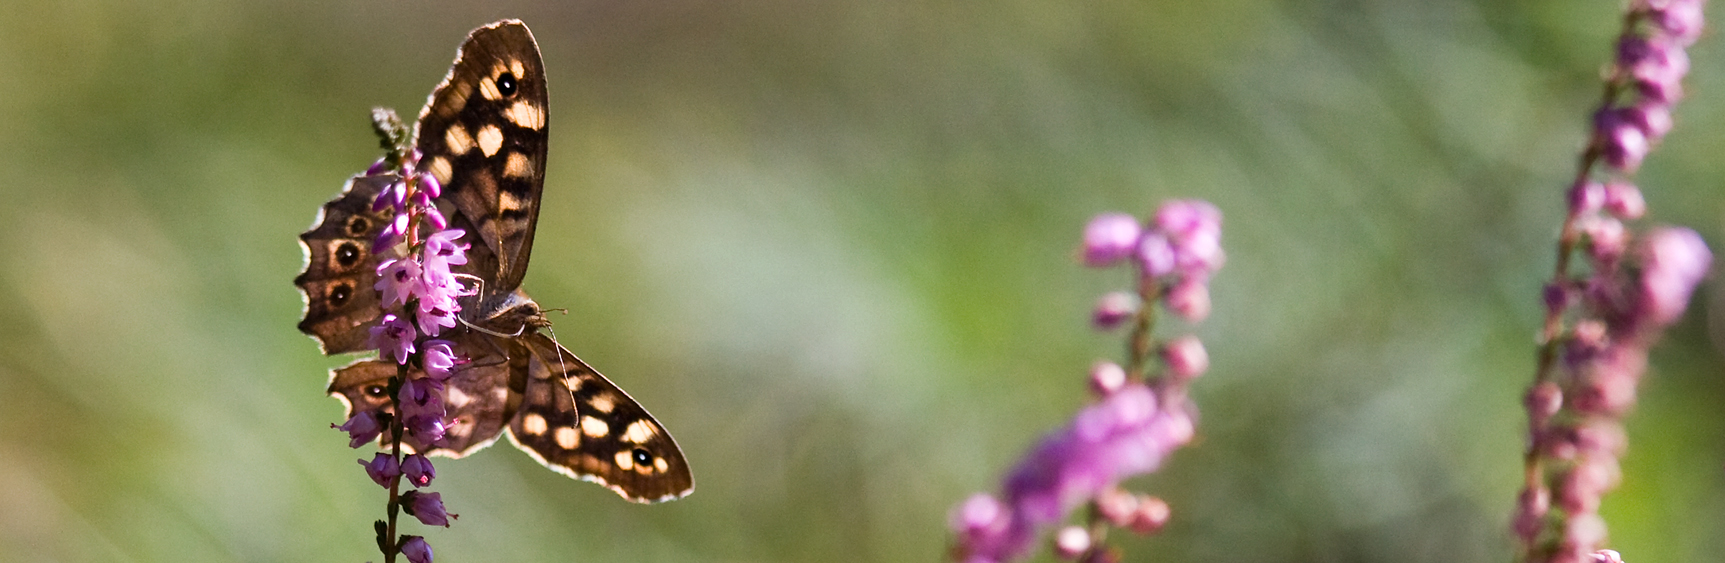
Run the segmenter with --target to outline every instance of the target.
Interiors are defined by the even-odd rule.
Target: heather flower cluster
[[[1208,357],[1200,340],[1190,335],[1159,342],[1152,337],[1155,303],[1191,323],[1203,320],[1210,311],[1208,280],[1225,260],[1220,244],[1221,213],[1209,203],[1189,199],[1166,202],[1146,226],[1130,215],[1109,213],[1096,216],[1084,231],[1083,262],[1094,267],[1128,266],[1136,273],[1137,292],[1112,292],[1102,297],[1092,316],[1097,327],[1107,331],[1131,323],[1127,365],[1101,360],[1090,369],[1088,383],[1098,400],[1078,412],[1069,425],[1043,438],[1004,479],[1000,495],[978,493],[955,508],[950,521],[956,537],[953,558],[968,563],[999,563],[1027,556],[1046,529],[1064,522],[1077,507],[1090,506],[1085,524],[1063,526],[1053,536],[1052,551],[1062,559],[1099,563],[1117,561],[1121,554],[1104,543],[1110,526],[1145,534],[1157,533],[1170,517],[1169,505],[1157,497],[1121,490],[1121,480],[1156,470],[1167,455],[1193,438],[1196,412],[1185,394],[1189,383],[1208,369]]]
[[[380,193],[373,205],[374,212],[392,211],[393,219],[372,244],[374,254],[397,248],[401,257],[379,263],[375,287],[381,298],[382,318],[370,331],[369,345],[398,367],[398,375],[389,381],[394,415],[359,412],[337,428],[350,433],[350,447],[357,448],[375,442],[387,431],[391,450],[358,461],[370,479],[390,492],[386,519],[375,522],[378,544],[387,561],[393,562],[398,553],[413,563],[431,563],[433,552],[422,536],[396,535],[397,512],[405,512],[426,525],[447,527],[454,516],[445,509],[439,493],[420,490],[432,483],[437,471],[423,453],[443,443],[448,422],[444,391],[452,371],[460,361],[449,342],[435,338],[456,325],[460,297],[472,294],[458,280],[450,267],[466,264],[466,246],[458,243],[464,232],[450,228],[433,203],[442,188],[432,175],[417,171],[418,151],[402,151],[398,157],[386,158],[367,171],[367,175],[389,175],[398,179]],[[416,453],[403,456],[403,442]],[[401,491],[403,479],[415,490]]]
[[[1622,418],[1635,402],[1637,386],[1646,368],[1648,350],[1663,330],[1680,318],[1693,291],[1710,269],[1711,254],[1699,236],[1687,228],[1657,227],[1637,236],[1626,223],[1643,217],[1647,205],[1631,177],[1653,145],[1671,128],[1671,106],[1681,95],[1681,79],[1689,67],[1684,49],[1700,34],[1702,3],[1698,0],[1634,0],[1629,7],[1602,108],[1595,115],[1593,135],[1569,194],[1569,210],[1560,239],[1556,273],[1545,289],[1546,318],[1535,381],[1524,397],[1530,425],[1523,486],[1511,524],[1527,563],[1619,562],[1617,553],[1602,549],[1608,533],[1598,510],[1603,495],[1618,484],[1619,459],[1627,447]],[[1577,256],[1585,266],[1576,273],[1569,264]]]

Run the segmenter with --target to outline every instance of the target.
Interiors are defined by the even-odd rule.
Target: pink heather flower
[[[368,475],[374,482],[383,487],[388,488],[392,480],[401,474],[401,470],[393,456],[387,453],[380,452],[375,455],[372,461],[358,460]]]
[[[434,230],[442,231],[448,228],[448,221],[444,216],[435,206],[426,205],[424,217]]]
[[[442,502],[440,493],[416,491],[408,491],[401,496],[402,507],[408,514],[415,517],[425,525],[448,527],[450,519],[458,516],[447,512]]]
[[[381,322],[376,326],[370,328],[370,335],[369,346],[380,350],[382,357],[389,358],[393,357],[398,364],[405,364],[411,354],[415,351],[414,340],[417,335],[412,324],[392,314],[385,314]]]
[[[1099,495],[1095,500],[1096,507],[1101,516],[1111,524],[1117,527],[1129,527],[1136,517],[1139,503],[1139,497],[1127,491],[1116,489]]]
[[[1123,368],[1114,362],[1104,361],[1098,361],[1092,366],[1089,376],[1090,388],[1099,396],[1106,396],[1120,389],[1126,384],[1128,376]]]
[[[1176,257],[1174,248],[1165,234],[1158,231],[1152,231],[1144,235],[1138,244],[1136,257],[1142,268],[1142,275],[1148,278],[1157,278],[1173,273],[1176,262]]]
[[[1211,311],[1211,302],[1207,285],[1202,279],[1187,278],[1174,285],[1163,298],[1164,302],[1172,313],[1190,322],[1197,322],[1207,318]]]
[[[418,263],[410,259],[389,259],[380,264],[377,270],[379,279],[374,286],[380,293],[383,307],[393,307],[403,305],[414,296],[419,283],[420,269]]]
[[[434,175],[427,173],[419,173],[414,176],[418,188],[421,193],[425,193],[430,198],[435,198],[440,197],[442,186],[440,182],[436,179]]]
[[[466,232],[461,229],[448,229],[435,232],[425,240],[425,267],[430,270],[435,262],[443,271],[447,271],[449,265],[461,265],[467,263],[465,252],[469,246],[456,243]]]
[[[422,344],[422,362],[424,370],[428,377],[434,380],[442,381],[447,379],[458,360],[452,350],[452,342],[445,340],[428,340]]]
[[[1640,218],[1646,212],[1646,203],[1639,189],[1633,184],[1625,182],[1613,182],[1605,186],[1605,209],[1618,218],[1626,220],[1632,220]]]
[[[1686,308],[1693,290],[1710,269],[1712,255],[1698,234],[1689,229],[1668,227],[1655,229],[1644,237],[1638,251],[1642,264],[1639,297],[1641,312],[1656,326],[1665,326],[1675,322]]]
[[[1162,355],[1171,375],[1178,381],[1189,381],[1207,371],[1209,364],[1207,353],[1201,341],[1195,336],[1188,335],[1176,339],[1166,344],[1163,349]]]
[[[1198,230],[1176,239],[1173,245],[1177,268],[1188,277],[1204,278],[1220,268],[1225,261],[1225,254],[1221,248],[1219,230]]]
[[[1084,235],[1084,260],[1087,265],[1099,267],[1108,266],[1128,257],[1135,249],[1141,234],[1141,228],[1135,217],[1121,213],[1105,213],[1095,216],[1086,227]]]
[[[1702,0],[1671,0],[1666,2],[1662,2],[1663,6],[1651,9],[1649,13],[1650,21],[1658,28],[1659,34],[1682,46],[1692,45],[1699,37],[1704,26]]]
[[[1604,186],[1598,182],[1587,180],[1583,180],[1572,186],[1569,196],[1571,214],[1579,216],[1598,211],[1603,208],[1606,196]]]
[[[1142,535],[1156,534],[1167,522],[1171,516],[1171,510],[1167,503],[1158,497],[1145,496],[1140,498],[1133,516],[1132,522],[1129,527],[1135,532]]]
[[[429,297],[420,300],[416,312],[416,321],[421,331],[428,336],[437,336],[444,328],[452,328],[457,324],[455,311],[460,308],[453,299],[433,299]]]
[[[1596,513],[1571,514],[1566,524],[1560,544],[1562,550],[1576,552],[1590,556],[1592,551],[1607,539],[1607,527],[1603,518]]]
[[[1576,228],[1586,235],[1587,250],[1594,260],[1603,263],[1612,263],[1626,251],[1629,236],[1622,222],[1614,218],[1601,216],[1591,216],[1577,222]]]
[[[1668,104],[1681,97],[1681,80],[1689,70],[1690,63],[1686,53],[1681,46],[1659,37],[1647,38],[1630,36],[1623,39],[1619,44],[1618,65],[1625,69],[1635,80],[1638,88],[1646,99]]]
[[[1214,205],[1202,200],[1192,200],[1171,200],[1164,203],[1156,212],[1154,222],[1158,229],[1170,234],[1175,240],[1209,232],[1220,233],[1221,213]]]
[[[1619,552],[1607,549],[1594,553],[1590,563],[1624,563]]]
[[[436,446],[444,437],[447,429],[441,417],[423,414],[410,416],[404,419],[404,426],[407,431],[405,438],[409,444],[414,446],[415,451],[424,451]]]
[[[1124,478],[1154,470],[1169,451],[1191,440],[1192,420],[1182,409],[1158,409],[1154,392],[1144,385],[1132,383],[1078,413],[1070,426],[1047,437],[1030,452],[1008,476],[1004,485],[1006,522],[965,529],[964,546],[969,554],[1000,562],[1026,552],[1038,530],[1063,519],[1066,514],[1081,503],[1112,489]]]
[[[1671,130],[1674,125],[1670,110],[1670,105],[1666,103],[1657,103],[1645,100],[1641,103],[1620,109],[1620,113],[1623,119],[1642,130],[1650,140],[1656,142],[1661,139]]]
[[[1518,497],[1517,507],[1512,522],[1512,531],[1525,542],[1533,542],[1545,528],[1545,519],[1549,511],[1550,503],[1549,491],[1543,487],[1536,489],[1523,489]]]
[[[401,545],[400,552],[410,563],[432,563],[433,559],[433,554],[431,549],[421,536],[403,536],[404,541]]]
[[[341,430],[350,434],[350,448],[357,448],[375,441],[381,433],[382,427],[378,420],[368,411],[363,411],[354,415],[340,426],[332,424],[332,428]]]
[[[443,402],[443,397],[445,386],[443,382],[428,378],[410,378],[401,384],[399,394],[403,416],[410,417],[419,414],[426,414],[440,419],[446,414]]]
[[[1137,295],[1123,291],[1115,291],[1106,294],[1099,299],[1093,314],[1093,323],[1096,328],[1103,330],[1110,330],[1116,328],[1121,324],[1137,315],[1141,307],[1141,300]]]
[[[371,208],[373,212],[380,212],[386,209],[392,209],[397,215],[405,212],[406,197],[405,184],[400,181],[396,181],[385,187],[376,197]]]
[[[1650,145],[1646,132],[1616,110],[1603,110],[1597,115],[1595,127],[1601,142],[1601,156],[1608,165],[1619,170],[1630,172],[1636,170],[1650,149]]]
[[[1615,461],[1584,458],[1582,462],[1576,465],[1563,477],[1559,492],[1559,505],[1570,515],[1597,512],[1602,496],[1615,485]]]
[[[1557,384],[1549,381],[1539,383],[1528,390],[1524,398],[1524,405],[1528,412],[1530,419],[1538,425],[1549,419],[1559,411],[1562,405],[1562,392]]]
[[[1091,534],[1081,526],[1067,526],[1060,529],[1056,536],[1054,547],[1056,555],[1061,559],[1070,560],[1075,559],[1091,548],[1092,542]]]
[[[405,213],[396,215],[388,226],[381,231],[373,241],[372,252],[376,254],[392,247],[399,243],[408,230],[408,217]]]
[[[429,460],[424,455],[416,453],[407,456],[401,464],[401,473],[407,477],[408,482],[417,488],[427,486],[436,476],[435,469]]]

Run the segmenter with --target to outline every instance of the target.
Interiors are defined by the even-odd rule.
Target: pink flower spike
[[[392,314],[385,314],[382,320],[378,325],[371,328],[369,346],[380,350],[382,358],[394,358],[397,363],[405,364],[411,354],[415,351],[414,340],[417,335],[411,323]]]
[[[370,463],[363,460],[358,460],[370,478],[381,487],[388,488],[395,477],[401,475],[401,471],[394,457],[388,453],[378,452]]]
[[[1106,213],[1095,216],[1086,227],[1084,234],[1084,260],[1087,265],[1095,267],[1110,266],[1127,257],[1134,251],[1142,232],[1136,218],[1122,213]]]
[[[433,553],[429,546],[421,536],[404,536],[405,541],[401,544],[400,553],[411,563],[433,563]]]

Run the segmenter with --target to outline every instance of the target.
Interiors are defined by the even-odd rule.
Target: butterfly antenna
[[[560,371],[563,375],[566,391],[569,395],[571,401],[571,405],[577,405],[575,394],[568,374],[568,370],[563,358],[563,352],[565,349],[557,338],[553,328],[548,326],[544,328],[558,350],[557,355]],[[566,315],[567,310],[559,309],[564,311]]]

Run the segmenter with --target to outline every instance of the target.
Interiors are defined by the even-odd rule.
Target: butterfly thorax
[[[475,303],[465,304],[462,312],[464,322],[493,333],[513,336],[524,335],[551,324],[536,303],[521,290],[517,289],[512,292],[478,296]]]

